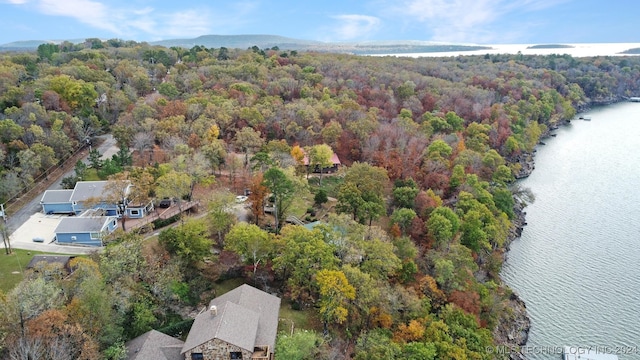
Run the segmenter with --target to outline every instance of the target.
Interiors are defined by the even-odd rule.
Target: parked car
[[[33,242],[42,243],[44,242],[44,238],[42,237],[34,237],[32,240]]]
[[[236,196],[236,203],[245,203],[243,202],[247,201],[248,197],[247,196],[239,195],[240,196]]]
[[[172,200],[168,198],[165,198],[160,201],[159,206],[161,208],[169,208],[171,206],[172,202]]]

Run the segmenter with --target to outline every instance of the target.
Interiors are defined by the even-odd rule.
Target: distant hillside
[[[54,44],[59,44],[65,41],[67,41],[75,44],[79,43],[84,42],[84,39],[67,39],[63,40],[32,40],[18,41],[2,44],[0,46],[0,51],[25,51],[36,50],[39,45],[47,43]]]
[[[421,41],[412,41],[408,40],[388,41],[346,42],[324,42],[291,38],[274,35],[205,35],[194,38],[176,39],[170,39],[152,42],[149,44],[167,47],[178,47],[191,48],[197,45],[209,48],[218,48],[222,47],[244,49],[256,46],[261,49],[266,49],[276,47],[283,50],[334,52],[358,54],[390,54],[413,53],[431,53],[457,51],[489,50],[490,46],[443,44]],[[0,51],[23,51],[34,50],[42,43],[60,43],[65,40],[29,40],[31,41],[18,41],[0,45]],[[66,40],[75,44],[85,42],[81,38],[72,40]]]
[[[640,48],[632,48],[625,51],[621,52],[621,54],[638,55],[640,55]]]
[[[569,48],[573,48],[575,47],[571,45],[559,44],[539,44],[541,45],[536,45],[528,46],[527,49],[554,49]]]
[[[175,46],[189,48],[198,45],[210,48],[219,48],[221,47],[245,49],[250,47],[257,46],[262,49],[267,48],[271,48],[275,46],[285,49],[299,49],[314,45],[324,44],[316,41],[296,39],[273,35],[204,35],[196,38],[188,39],[171,39],[152,42],[149,44],[170,47]]]

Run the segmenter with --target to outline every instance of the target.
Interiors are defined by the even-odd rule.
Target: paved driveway
[[[88,254],[99,250],[99,248],[78,246],[65,246],[54,243],[55,236],[54,231],[62,218],[67,216],[57,215],[46,215],[40,212],[34,214],[23,224],[10,235],[11,246],[17,249],[21,249],[53,253],[76,255]],[[45,240],[41,243],[32,241],[36,237]]]

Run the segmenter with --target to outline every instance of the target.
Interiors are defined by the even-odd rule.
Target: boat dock
[[[618,356],[611,354],[606,354],[595,349],[584,348],[580,347],[576,347],[564,346],[563,351],[562,360],[618,360]]]

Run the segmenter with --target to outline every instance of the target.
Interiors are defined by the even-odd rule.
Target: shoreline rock
[[[514,291],[505,285],[501,278],[502,283],[510,293],[507,308],[509,311],[499,319],[499,322],[493,332],[493,336],[497,346],[503,347],[510,360],[526,360],[526,357],[521,350],[527,343],[531,325],[531,321],[527,313],[526,304]],[[514,214],[515,214],[503,254],[503,262],[506,262],[511,243],[516,239],[520,237],[526,224],[526,213],[524,210],[526,204],[517,200],[514,206]],[[527,177],[532,173],[535,168],[535,148],[532,152],[519,154],[508,160],[521,165],[518,173],[514,175],[516,179],[522,179]],[[562,126],[570,125],[570,120],[566,120],[548,127],[547,130],[541,135],[540,139],[552,136],[551,131],[555,130]],[[578,113],[588,110],[591,104],[584,104],[577,109]]]
[[[514,292],[503,283],[510,293],[507,307],[508,311],[498,320],[498,324],[494,330],[493,335],[496,345],[505,349],[509,359],[514,360],[522,360],[526,358],[521,351],[521,347],[526,345],[528,338],[531,325],[531,321],[528,316],[525,302]],[[512,221],[512,225],[503,254],[503,261],[506,261],[511,242],[520,237],[526,222],[524,208],[526,205],[521,202],[517,202],[514,208],[515,217]]]

